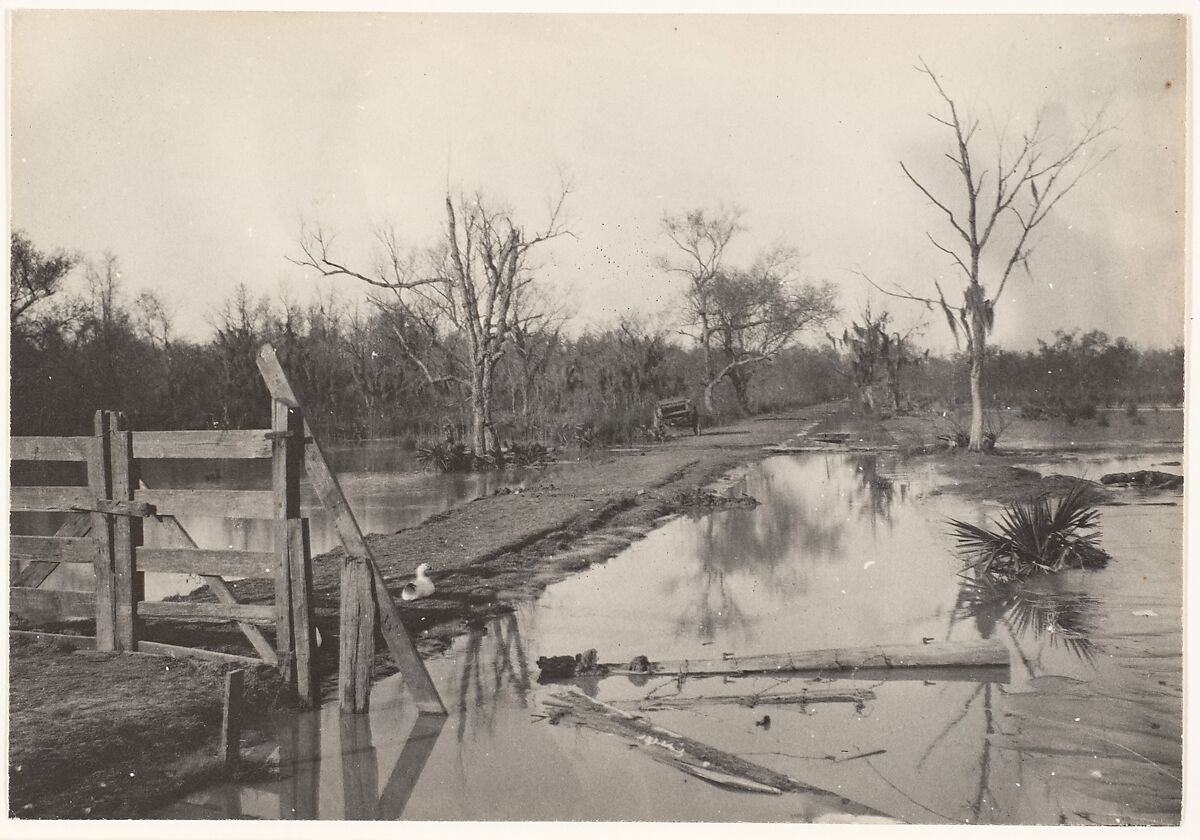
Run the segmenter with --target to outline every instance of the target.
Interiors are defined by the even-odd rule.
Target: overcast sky
[[[438,235],[445,190],[480,190],[509,204],[529,229],[541,223],[564,170],[576,185],[566,208],[576,239],[557,240],[539,258],[540,276],[570,301],[580,321],[604,324],[623,311],[662,312],[679,291],[653,259],[669,249],[658,224],[663,212],[728,203],[744,207],[747,227],[730,259],[744,262],[768,242],[785,241],[803,252],[803,274],[837,283],[848,311],[862,304],[867,290],[852,268],[930,294],[936,277],[953,286],[955,272],[924,236],[928,230],[948,241],[945,217],[904,180],[898,160],[939,189],[954,190],[946,130],[925,116],[941,106],[928,78],[912,69],[919,55],[939,73],[949,93],[982,121],[981,136],[1006,123],[1019,132],[1039,109],[1062,141],[1107,101],[1116,153],[1056,208],[1032,262],[1034,278],[1016,277],[998,308],[996,342],[1026,348],[1060,328],[1098,328],[1152,347],[1183,340],[1186,32],[1182,18],[1162,16],[639,16],[504,16],[51,12],[15,12],[11,46],[11,219],[40,246],[118,255],[129,294],[155,288],[174,310],[179,331],[203,338],[212,312],[240,281],[263,293],[305,299],[328,284],[289,264],[303,217],[336,232],[344,261],[370,265],[370,229],[386,219],[413,245],[431,244]],[[927,315],[929,344],[952,347],[944,322]],[[896,305],[902,321],[922,313]]]

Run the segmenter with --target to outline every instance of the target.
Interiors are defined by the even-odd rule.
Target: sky
[[[732,264],[748,263],[759,249],[781,242],[799,249],[801,276],[835,283],[848,317],[869,297],[859,269],[883,285],[899,283],[923,296],[959,283],[953,264],[925,236],[950,241],[946,219],[903,177],[901,159],[939,194],[959,198],[946,130],[928,117],[942,106],[929,80],[912,66],[925,59],[963,109],[980,118],[984,159],[1000,126],[1017,135],[1040,109],[1055,141],[1065,141],[1102,106],[1114,130],[1096,151],[1114,151],[1040,227],[1031,276],[1015,276],[997,306],[995,343],[1025,349],[1059,329],[1100,329],[1152,348],[1183,341],[1186,222],[1186,24],[1180,16],[481,15],[17,11],[11,20],[9,218],[41,248],[118,255],[127,292],[155,289],[174,313],[177,331],[199,339],[210,333],[213,314],[241,282],[259,294],[305,301],[334,287],[351,300],[363,292],[350,281],[321,279],[290,263],[304,219],[337,234],[336,252],[347,264],[372,265],[372,230],[387,222],[414,248],[434,244],[441,230],[444,195],[478,191],[509,206],[528,231],[541,226],[564,175],[574,185],[565,207],[572,236],[547,244],[536,257],[537,276],[567,304],[578,330],[632,312],[669,320],[681,288],[655,261],[671,251],[660,218],[696,207],[739,206],[746,226],[729,253]],[[892,301],[899,323],[926,322],[924,344],[950,350],[954,342],[940,314]]]

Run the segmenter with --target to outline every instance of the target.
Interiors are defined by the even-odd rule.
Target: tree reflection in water
[[[510,690],[522,708],[527,706],[531,683],[529,665],[516,613],[508,613],[489,620],[486,625],[472,630],[465,644],[458,673],[458,716],[457,739],[463,741],[469,723],[482,723],[491,733],[498,704],[493,701],[505,690]]]
[[[891,521],[897,486],[878,471],[874,453],[848,457],[840,455],[824,458],[825,475],[814,483],[810,462],[780,458],[770,460],[758,483],[746,489],[763,503],[755,509],[700,513],[704,525],[688,548],[695,560],[663,583],[662,592],[691,605],[680,612],[676,622],[677,638],[695,633],[705,643],[730,630],[751,631],[754,620],[738,601],[751,588],[758,594],[775,592],[778,607],[808,593],[808,573],[819,565],[845,562],[845,533],[850,513],[857,511],[873,523]]]

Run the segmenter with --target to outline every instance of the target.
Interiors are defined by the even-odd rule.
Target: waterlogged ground
[[[256,748],[279,757],[280,779],[246,787],[228,786],[191,795],[160,816],[353,819],[810,821],[836,819],[841,807],[835,797],[794,794],[777,796],[727,791],[658,763],[617,738],[546,721],[540,700],[563,686],[537,684],[536,657],[597,648],[602,660],[705,658],[841,646],[999,638],[1013,650],[1013,666],[1005,682],[993,672],[925,672],[906,679],[825,679],[819,685],[869,688],[875,699],[864,702],[758,708],[713,705],[646,713],[655,723],[906,821],[1006,823],[1173,823],[1179,820],[1181,785],[1182,508],[1180,494],[1121,491],[1116,505],[1102,508],[1103,544],[1114,558],[1105,571],[1065,573],[1005,602],[977,602],[959,570],[943,520],[950,516],[984,524],[1000,507],[931,491],[943,483],[932,466],[910,467],[898,455],[834,452],[772,458],[748,470],[735,487],[760,499],[762,506],[672,520],[607,563],[548,588],[540,598],[456,641],[450,653],[427,663],[451,712],[447,720],[418,718],[394,677],[376,686],[370,715],[340,717],[336,708],[279,718],[276,740]],[[579,681],[580,688],[602,700],[786,691],[816,684],[809,675],[785,681],[773,678],[654,679],[617,677]],[[1180,458],[1159,454],[1108,462],[1099,454],[1025,465],[1042,471],[1098,477],[1101,469],[1133,470]]]

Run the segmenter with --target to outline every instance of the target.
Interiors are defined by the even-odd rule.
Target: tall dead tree
[[[935,249],[948,256],[962,277],[962,304],[952,305],[936,280],[937,298],[916,295],[897,284],[892,290],[875,286],[887,294],[941,309],[956,340],[965,337],[970,369],[971,416],[969,449],[976,452],[987,448],[984,433],[983,377],[987,351],[987,339],[994,326],[994,309],[1016,267],[1031,275],[1029,260],[1036,244],[1029,239],[1054,208],[1077,184],[1107,158],[1113,149],[1097,154],[1092,149],[1112,128],[1104,123],[1104,111],[1100,109],[1077,136],[1053,150],[1041,113],[1018,141],[1009,141],[1006,129],[999,132],[993,157],[983,164],[977,136],[980,121],[965,114],[944,88],[939,78],[923,60],[917,69],[930,79],[945,110],[928,116],[951,135],[951,151],[944,154],[959,174],[960,187],[956,197],[938,196],[928,180],[917,177],[903,161],[899,162],[904,175],[944,217],[954,241],[949,245],[926,232]]]
[[[506,209],[493,207],[479,194],[455,201],[448,194],[445,200],[445,228],[442,243],[425,253],[404,252],[394,231],[388,228],[376,233],[382,252],[372,272],[360,272],[335,259],[330,251],[332,239],[319,229],[301,229],[300,255],[290,261],[329,276],[351,277],[379,290],[370,299],[389,315],[389,325],[403,354],[415,365],[430,386],[458,385],[465,390],[472,414],[472,448],[477,454],[500,454],[492,417],[493,391],[496,368],[506,351],[511,335],[514,299],[533,279],[527,260],[531,248],[568,233],[562,223],[562,210],[570,188],[564,187],[551,207],[546,227],[529,236]]]
[[[717,360],[705,383],[705,405],[711,412],[714,402],[713,391],[722,380],[729,379],[739,406],[745,413],[751,410],[749,387],[755,368],[770,361],[805,329],[822,325],[836,313],[836,293],[829,284],[800,283],[789,276],[793,255],[790,251],[777,249],[764,255],[748,270],[731,269],[719,272],[712,285],[708,342],[712,348],[710,356]]]

